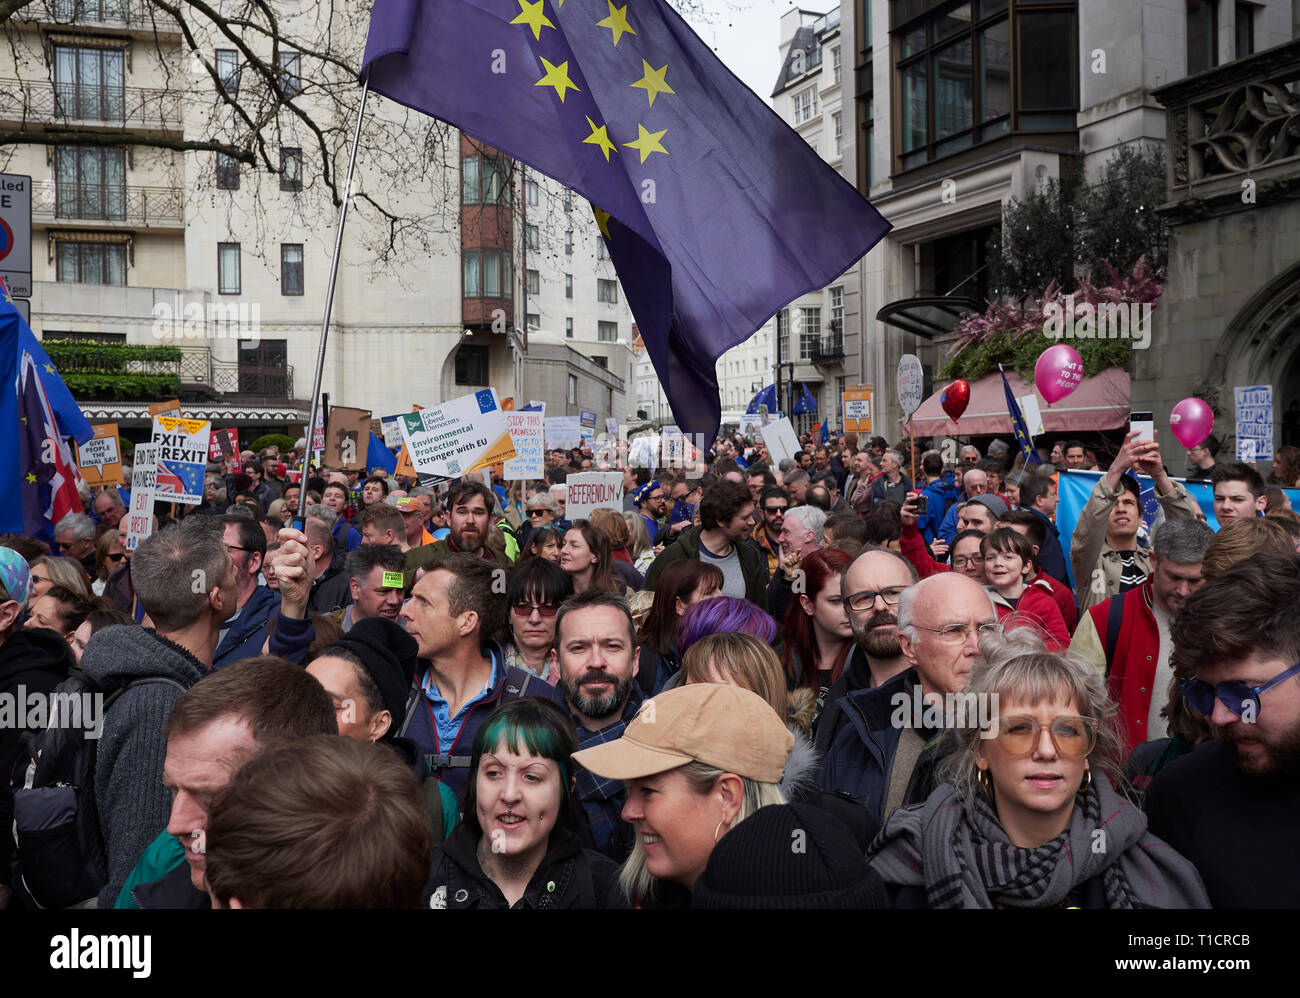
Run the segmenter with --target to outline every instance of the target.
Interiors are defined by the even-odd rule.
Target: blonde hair
[[[620,870],[618,883],[632,904],[639,904],[653,897],[662,882],[647,869],[645,851],[641,833],[637,830],[632,851]],[[785,804],[786,800],[778,784],[762,783],[740,776],[744,787],[740,808],[728,827],[728,832],[762,807],[771,804]],[[722,776],[727,775],[725,771],[698,761],[694,761],[678,768],[693,793],[703,796],[710,792]]]
[[[630,539],[627,543],[628,550],[634,559],[639,558],[644,554],[652,549],[652,543],[644,519],[639,513],[625,511],[622,515],[628,527]]]
[[[1202,575],[1206,582],[1223,574],[1235,564],[1255,555],[1272,553],[1292,556],[1296,553],[1295,544],[1285,527],[1268,519],[1251,516],[1228,520],[1208,544],[1202,562]]]
[[[42,555],[30,561],[30,569],[40,565],[44,566],[52,584],[62,586],[88,599],[93,596],[85,573],[79,561],[68,557],[58,557]]]
[[[711,675],[710,665],[711,661],[723,680],[728,676],[741,688],[754,692],[765,700],[782,719],[787,718],[790,707],[786,681],[779,660],[771,647],[750,634],[730,632],[708,635],[691,644],[682,657],[683,684],[718,682]]]

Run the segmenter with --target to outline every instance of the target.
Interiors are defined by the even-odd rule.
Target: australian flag
[[[649,0],[618,6],[611,0],[374,0],[362,72],[376,92],[440,119],[566,185],[590,201],[639,330],[681,430],[714,438],[721,411],[715,364],[722,352],[747,339],[788,301],[825,286],[868,252],[890,225],[794,131],[729,71],[665,0]]]
[[[1018,403],[1007,381],[1002,365],[998,364],[1003,383],[1005,396],[1017,443],[1026,458],[1026,462],[1030,464],[1042,464],[1041,459],[1038,455],[1028,430],[1028,426]]]

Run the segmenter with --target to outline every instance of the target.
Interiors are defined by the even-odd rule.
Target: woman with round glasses
[[[554,647],[558,606],[572,593],[572,583],[568,575],[547,559],[534,557],[523,560],[511,570],[507,583],[507,591],[509,640],[504,643],[506,669],[517,666],[555,686],[560,676]]]
[[[1039,637],[1023,631],[1005,637],[988,636],[980,643],[984,661],[975,667],[966,690],[969,715],[957,730],[958,747],[944,763],[942,783],[923,803],[894,811],[867,858],[884,880],[896,907],[967,908],[1174,908],[1209,907],[1204,887],[1193,865],[1148,831],[1145,815],[1112,789],[1119,776],[1120,735],[1103,676],[1064,654],[1046,652]]]

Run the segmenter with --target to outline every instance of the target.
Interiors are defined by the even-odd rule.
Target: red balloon
[[[958,379],[951,384],[943,391],[940,397],[940,402],[943,410],[956,422],[967,408],[970,398],[970,387],[967,381]]]

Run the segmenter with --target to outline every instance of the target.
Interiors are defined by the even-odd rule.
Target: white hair
[[[789,510],[785,513],[785,520],[794,520],[802,531],[812,531],[814,539],[819,545],[823,539],[827,513],[817,507],[809,505],[802,505]]]

